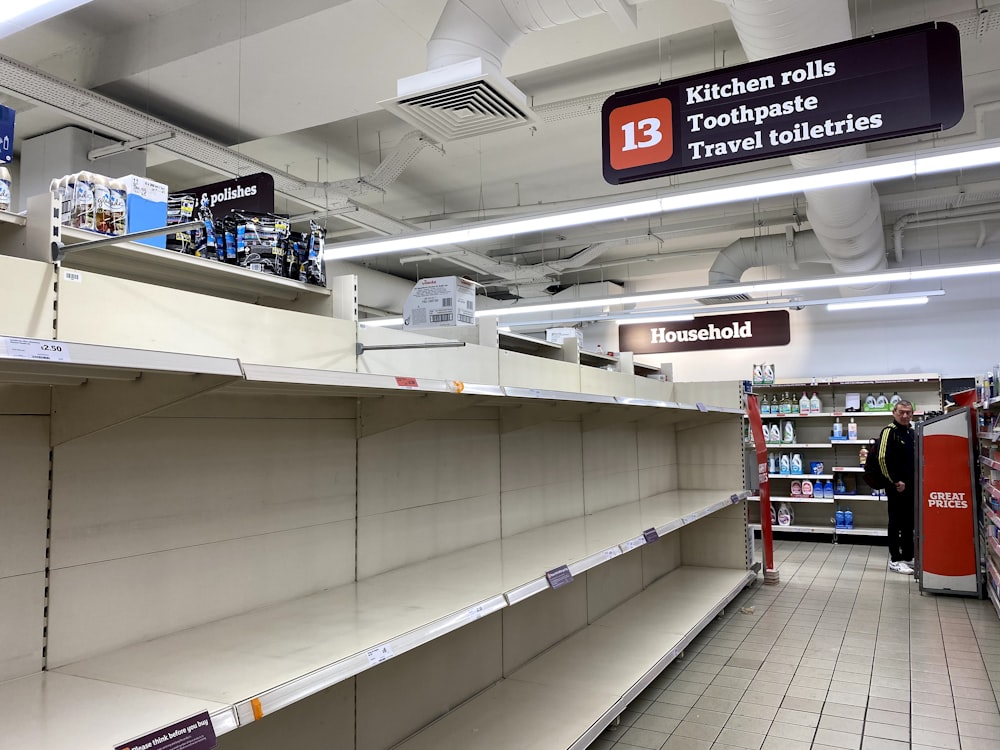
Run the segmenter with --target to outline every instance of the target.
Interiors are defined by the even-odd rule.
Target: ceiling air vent
[[[735,294],[731,295],[697,299],[696,301],[704,305],[719,305],[730,304],[755,301],[750,295],[744,294]]]
[[[503,76],[486,71],[480,58],[447,66],[399,80],[397,84],[397,98],[379,102],[385,108],[440,142],[447,142],[537,123],[538,118],[527,105],[527,97]]]

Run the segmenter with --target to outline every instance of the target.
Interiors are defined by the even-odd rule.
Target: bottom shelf
[[[775,532],[816,533],[828,534],[868,536],[887,536],[887,530],[883,528],[857,527],[850,529],[838,529],[832,526],[803,526],[799,525],[781,526],[774,524],[771,529]],[[749,526],[752,530],[760,531],[762,526],[758,523],[750,523]]]
[[[460,747],[464,750],[550,750],[562,748],[581,750],[591,744],[611,721],[658,675],[741,590],[754,580],[755,574],[746,570],[682,567],[664,577],[625,603],[543,654],[404,742],[396,750],[436,750],[443,747]]]

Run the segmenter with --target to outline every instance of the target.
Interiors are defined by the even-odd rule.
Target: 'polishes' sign
[[[274,181],[272,175],[262,172],[234,179],[191,188],[182,192],[189,193],[199,197],[203,194],[207,196],[213,215],[216,219],[226,216],[232,210],[260,213],[274,213]]]
[[[698,317],[693,321],[621,325],[619,329],[619,346],[621,351],[637,353],[659,353],[787,345],[790,341],[790,329],[789,314],[787,310],[770,311],[706,316]]]
[[[606,182],[617,184],[788,155],[951,128],[962,118],[964,107],[960,41],[957,28],[947,23],[932,23],[902,29],[615,93],[603,105],[603,170]]]

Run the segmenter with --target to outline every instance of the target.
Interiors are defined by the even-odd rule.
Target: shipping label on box
[[[458,277],[450,276],[423,279],[417,282],[406,301],[403,308],[404,327],[413,328],[440,327],[475,324],[475,283]]]

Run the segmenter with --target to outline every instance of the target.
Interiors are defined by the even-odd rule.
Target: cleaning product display
[[[804,390],[801,397],[799,400],[799,404],[798,413],[803,415],[807,415],[812,413],[811,404],[810,400],[805,391]]]
[[[779,473],[786,475],[791,473],[791,467],[790,456],[786,453],[781,453],[779,460]]]
[[[832,427],[832,440],[844,440],[843,425],[839,417],[835,421]]]
[[[853,513],[849,507],[847,507],[844,512],[844,529],[854,529],[853,517]]]
[[[780,526],[791,526],[794,522],[794,514],[793,507],[785,503],[780,503],[777,512],[777,524]]]
[[[806,479],[802,481],[800,487],[801,493],[803,497],[809,498],[813,497],[814,493],[814,488],[813,484],[811,480]]]
[[[234,211],[222,218],[215,217],[211,210],[207,193],[198,198],[190,194],[178,193],[168,197],[167,226],[195,220],[206,222],[204,227],[167,236],[167,248],[206,259],[238,266],[257,272],[291,279],[312,285],[325,286],[326,280],[322,257],[325,239],[325,229],[311,220],[309,232],[292,231],[288,219],[279,215]]]
[[[786,420],[782,422],[781,431],[781,442],[788,444],[796,442],[796,431],[795,422],[791,420]]]
[[[832,481],[830,479],[826,479],[823,485],[823,497],[826,499],[834,499],[834,489]]]
[[[845,515],[843,510],[838,506],[835,512],[835,526],[837,529],[841,529],[845,528]]]
[[[801,454],[797,453],[792,453],[790,461],[790,474],[799,475],[803,474],[803,462]]]
[[[796,480],[791,482],[790,489],[792,497],[802,497],[802,484],[800,480]]]
[[[4,166],[0,166],[0,211],[10,211],[12,200],[12,184],[11,175],[8,169]]]
[[[60,222],[65,225],[113,236],[124,235],[127,231],[125,184],[120,181],[102,175],[83,171],[52,180],[50,188],[60,206]]]
[[[858,427],[853,417],[852,417],[848,424],[848,440],[858,440]]]

